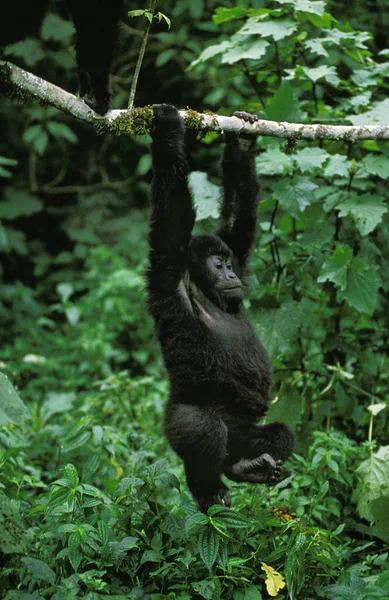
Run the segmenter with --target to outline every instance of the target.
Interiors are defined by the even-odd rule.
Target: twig
[[[137,84],[146,48],[150,29],[155,10],[158,0],[151,0],[149,10],[148,12],[152,15],[150,19],[146,18],[146,23],[140,50],[132,81],[128,105],[128,111],[131,112],[133,108]]]

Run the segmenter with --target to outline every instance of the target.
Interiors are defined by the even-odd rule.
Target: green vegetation
[[[273,361],[275,399],[267,420],[284,420],[297,429],[297,446],[285,479],[273,487],[232,484],[233,510],[214,506],[207,516],[198,512],[187,490],[181,463],[168,447],[162,433],[162,414],[168,384],[146,310],[143,277],[147,254],[146,229],[151,162],[147,136],[133,138],[101,135],[54,109],[3,100],[0,106],[0,531],[0,597],[5,600],[65,599],[214,600],[258,600],[273,597],[286,600],[389,600],[388,294],[389,290],[388,144],[380,141],[311,143],[260,138],[257,165],[263,181],[258,237],[246,306]],[[276,121],[366,124],[389,123],[387,25],[389,17],[389,0],[375,3],[315,0],[233,1],[167,0],[160,9],[172,20],[170,32],[164,22],[153,24],[135,99],[138,107],[164,101],[225,115],[241,108]],[[9,59],[69,90],[75,90],[76,80],[71,47],[73,29],[59,11],[48,16],[40,37],[8,48]],[[210,132],[191,146],[199,229],[209,230],[217,214],[217,174],[222,138]],[[125,28],[115,67],[115,108],[125,107],[141,38]]]

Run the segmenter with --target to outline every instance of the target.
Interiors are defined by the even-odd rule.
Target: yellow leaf
[[[268,594],[273,597],[277,596],[278,592],[285,587],[285,582],[283,576],[270,566],[269,566],[262,561],[261,566],[262,570],[266,573],[267,577],[265,582]]]
[[[120,465],[113,456],[110,459],[110,463],[116,468],[117,476],[118,480],[119,479],[123,476],[124,472],[123,468]]]

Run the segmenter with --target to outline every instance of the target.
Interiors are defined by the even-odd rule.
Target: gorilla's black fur
[[[266,413],[271,379],[271,366],[265,350],[247,318],[242,304],[243,292],[241,281],[254,239],[258,198],[258,186],[254,161],[255,137],[238,137],[234,134],[227,134],[223,162],[224,201],[222,211],[222,225],[215,235],[192,236],[195,214],[187,184],[188,167],[185,148],[185,128],[176,108],[169,105],[155,105],[152,131],[154,176],[152,187],[152,210],[150,230],[150,265],[148,273],[149,306],[170,379],[170,393],[165,416],[165,431],[172,447],[184,461],[188,485],[204,512],[214,503],[230,504],[229,490],[221,479],[222,472],[233,480],[260,483],[276,480],[280,476],[283,461],[292,453],[294,441],[293,431],[284,423],[255,424]],[[235,114],[252,122],[256,118],[246,113]]]
[[[110,102],[110,87],[109,72],[116,41],[118,24],[123,0],[66,0],[66,5],[72,17],[77,32],[76,48],[80,93],[86,103],[99,113],[105,114],[109,108]],[[6,3],[0,22],[0,46],[4,46],[21,40],[29,36],[37,34],[49,7],[51,0],[14,0]]]

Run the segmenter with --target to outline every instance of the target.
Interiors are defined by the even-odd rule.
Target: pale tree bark
[[[112,110],[102,117],[89,108],[82,100],[60,88],[6,61],[0,61],[0,80],[1,88],[5,93],[25,100],[30,99],[37,100],[45,105],[50,105],[80,120],[90,124],[101,132],[108,131],[118,135],[144,133],[149,130],[152,118],[152,112],[149,107],[135,109],[131,112],[124,110]],[[301,124],[260,120],[253,124],[247,123],[236,117],[228,117],[215,114],[204,114],[191,110],[180,110],[180,114],[185,119],[187,127],[199,130],[215,131],[221,133],[227,131],[254,134],[289,139],[301,139],[308,140],[327,139],[348,141],[389,139],[389,125],[371,125],[359,126],[312,124]]]

